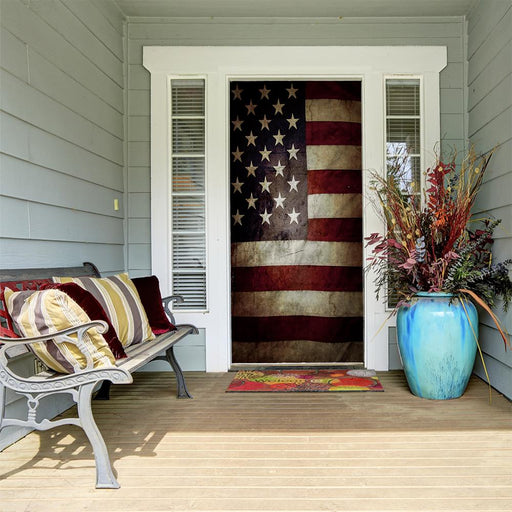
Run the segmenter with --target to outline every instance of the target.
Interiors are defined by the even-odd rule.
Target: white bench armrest
[[[108,327],[105,321],[97,320],[75,326],[49,334],[32,337],[10,338],[0,337],[0,343],[4,344],[0,348],[0,364],[7,367],[8,359],[7,351],[14,346],[25,345],[25,346],[54,339],[55,343],[61,343],[66,342],[74,344],[86,358],[86,365],[85,370],[92,370],[94,366],[92,356],[86,344],[83,339],[84,334],[91,328],[96,328],[101,333],[106,332]],[[76,339],[69,335],[77,333]]]

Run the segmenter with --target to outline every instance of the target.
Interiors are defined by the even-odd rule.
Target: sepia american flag
[[[232,289],[233,362],[363,361],[361,138],[361,82],[342,82],[241,81],[232,83],[230,105]]]

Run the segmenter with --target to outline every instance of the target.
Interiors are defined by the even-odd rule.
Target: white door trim
[[[151,202],[152,270],[160,279],[163,294],[170,292],[169,267],[169,212],[168,208],[169,172],[169,76],[190,76],[206,78],[207,155],[206,159],[207,231],[207,292],[208,310],[204,312],[178,312],[180,321],[193,323],[206,331],[206,371],[227,371],[231,365],[230,289],[229,137],[229,82],[236,79],[361,80],[363,104],[363,171],[374,170],[381,173],[385,167],[384,128],[384,77],[400,75],[421,77],[424,85],[423,110],[425,117],[423,128],[423,151],[427,157],[433,158],[433,148],[440,138],[439,103],[439,73],[447,64],[446,48],[433,46],[417,47],[287,47],[283,46],[247,47],[160,47],[151,46],[143,48],[143,64],[151,73]],[[372,274],[366,274],[364,293],[365,317],[365,367],[381,370],[388,370],[388,343],[387,328],[382,328],[388,315],[384,304],[375,299]],[[366,195],[368,188],[368,172],[363,172],[364,215],[363,224],[364,237],[384,227]]]

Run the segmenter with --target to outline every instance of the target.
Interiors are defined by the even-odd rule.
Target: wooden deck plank
[[[489,404],[487,385],[474,377],[464,397],[447,402],[422,400],[409,393],[401,371],[380,374],[385,393],[329,393],[229,394],[224,392],[234,374],[208,374],[191,372],[185,376],[194,400],[176,400],[173,375],[158,373],[135,373],[135,385],[114,387],[110,402],[94,402],[95,418],[103,432],[122,489],[115,490],[95,490],[92,451],[80,429],[70,428],[33,433],[0,454],[0,495],[2,512],[89,511],[99,512],[152,511],[339,511],[507,511],[512,509],[512,404],[495,391]]]

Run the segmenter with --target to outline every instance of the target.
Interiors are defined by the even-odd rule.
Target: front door
[[[361,81],[276,81],[231,81],[230,118],[230,139],[232,311],[232,363],[356,363],[364,361],[363,325],[363,296],[361,112]]]

